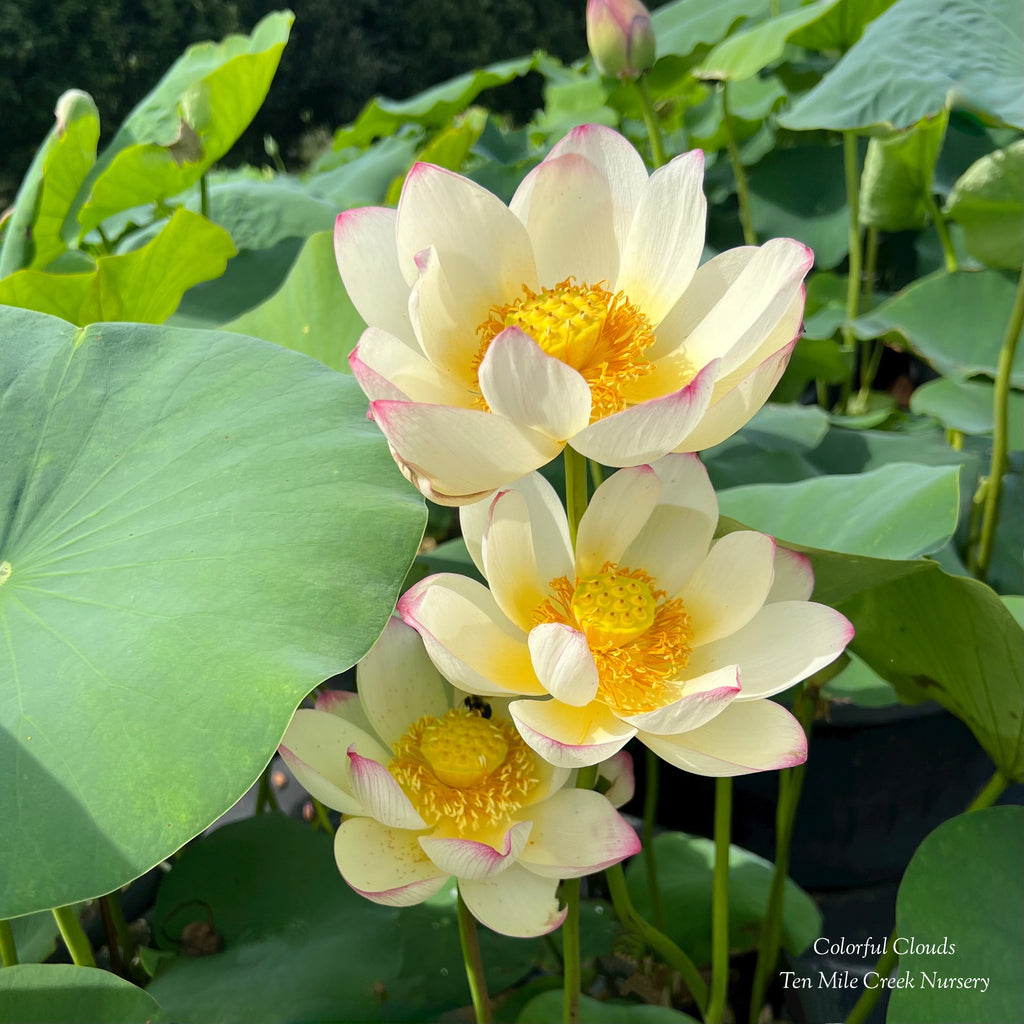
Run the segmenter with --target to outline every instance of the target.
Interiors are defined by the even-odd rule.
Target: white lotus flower
[[[571,131],[523,181],[509,206],[471,180],[429,164],[416,164],[406,178],[398,209],[362,208],[339,215],[334,238],[338,265],[348,293],[368,326],[349,362],[402,471],[425,495],[445,505],[473,502],[548,462],[568,443],[578,452],[607,466],[638,466],[672,452],[700,451],[727,438],[759,409],[782,374],[800,329],[804,302],[802,282],[814,259],[809,249],[790,238],[729,250],[698,268],[704,242],[703,153],[685,153],[649,176],[637,152],[619,133],[589,124]]]
[[[833,661],[853,636],[851,624],[835,610],[809,601],[814,579],[806,558],[777,547],[771,537],[751,531],[734,532],[712,542],[718,518],[717,500],[703,467],[695,455],[671,455],[653,464],[619,470],[598,488],[580,522],[574,553],[564,512],[552,487],[538,474],[531,474],[487,501],[461,509],[462,527],[467,547],[491,589],[460,575],[437,574],[413,586],[398,603],[402,619],[418,630],[435,665],[456,687],[486,696],[540,698],[514,700],[508,708],[527,744],[556,766],[573,767],[599,763],[636,736],[667,762],[700,775],[727,776],[800,764],[806,757],[806,736],[790,712],[768,699]]]
[[[370,900],[390,906],[416,905],[439,891],[454,875],[465,903],[477,919],[495,931],[512,936],[535,936],[558,928],[565,915],[555,895],[559,880],[600,870],[638,852],[640,844],[634,831],[615,810],[633,796],[632,771],[628,757],[611,761],[600,770],[610,784],[606,794],[571,788],[572,772],[543,762],[519,737],[503,702],[465,701],[437,674],[414,631],[394,618],[358,669],[359,695],[332,692],[319,698],[315,709],[296,711],[279,750],[301,784],[316,798],[345,815],[334,842],[339,871],[351,887]]]

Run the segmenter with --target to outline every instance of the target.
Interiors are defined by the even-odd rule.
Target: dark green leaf
[[[64,964],[27,964],[3,969],[0,973],[0,1024],[94,1024],[99,1021],[109,1024],[145,1024],[162,1020],[160,1006],[147,992],[106,971]]]
[[[631,1004],[620,1002],[602,1002],[582,994],[579,999],[579,1024],[697,1024],[693,1017],[667,1007],[643,1004]],[[563,991],[559,989],[541,993],[529,1001],[517,1018],[517,1024],[560,1024],[563,1020]]]
[[[911,409],[918,414],[933,416],[948,428],[968,434],[984,435],[992,433],[994,425],[994,384],[988,381],[974,380],[936,379],[919,387],[911,394]],[[1012,389],[1009,394],[1009,424],[1008,439],[1010,450],[1021,450],[1024,446],[1024,394]]]

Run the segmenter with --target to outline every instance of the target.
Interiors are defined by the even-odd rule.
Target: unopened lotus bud
[[[608,77],[636,78],[652,66],[656,55],[656,44],[649,10],[638,0],[587,0],[587,30],[588,46],[599,71]]]

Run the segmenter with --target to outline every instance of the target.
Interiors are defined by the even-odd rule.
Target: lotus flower
[[[588,0],[586,15],[588,47],[600,72],[608,77],[635,78],[653,66],[656,54],[656,43],[649,11],[639,0]]]
[[[552,764],[564,767],[598,764],[636,736],[664,760],[698,775],[727,776],[795,765],[806,759],[806,738],[799,724],[784,707],[768,699],[836,659],[853,635],[849,621],[832,609],[809,601],[814,579],[806,558],[777,547],[771,537],[752,531],[736,531],[712,542],[719,514],[715,494],[696,455],[671,455],[653,464],[619,470],[598,488],[580,522],[574,553],[565,516],[555,492],[539,474],[531,474],[492,499],[461,509],[465,542],[491,589],[465,577],[445,574],[428,577],[409,590],[398,603],[402,618],[420,632],[433,663],[456,687],[493,698],[523,696],[508,708],[525,742]]]
[[[370,900],[393,907],[421,903],[456,878],[463,899],[476,918],[496,932],[514,936],[535,936],[558,928],[565,915],[554,895],[560,879],[595,872],[639,851],[639,840],[615,809],[632,797],[632,772],[628,756],[601,767],[609,786],[606,793],[571,788],[572,772],[543,762],[521,739],[508,716],[507,703],[466,699],[443,681],[426,656],[415,632],[394,618],[357,670],[359,695],[333,692],[320,696],[314,709],[296,711],[279,750],[301,784],[315,797],[345,815],[334,842],[339,871],[351,887]]]
[[[475,502],[553,459],[568,442],[580,454],[609,466],[639,466],[674,451],[698,451],[726,439],[759,409],[782,374],[800,329],[804,301],[802,281],[814,258],[805,246],[788,238],[726,251],[698,268],[704,241],[703,153],[690,151],[648,176],[640,155],[622,136],[602,126],[577,127],[525,178],[508,206],[471,180],[427,163],[415,164],[405,180],[398,209],[366,208],[344,212],[336,220],[335,250],[342,279],[367,327],[349,361],[402,472],[429,498],[449,506]]]

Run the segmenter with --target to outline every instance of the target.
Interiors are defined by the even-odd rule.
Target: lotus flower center
[[[524,297],[506,305],[492,307],[488,319],[476,330],[483,340],[474,362],[474,369],[478,368],[494,338],[508,327],[515,327],[532,337],[546,353],[577,370],[587,382],[592,394],[591,422],[626,408],[627,402],[623,393],[627,385],[652,371],[654,365],[644,358],[644,353],[656,338],[649,320],[621,292],[613,294],[600,283],[596,285],[576,285],[571,277],[553,288],[544,288],[539,294],[523,285]]]
[[[582,579],[577,582],[570,604],[571,610],[590,642],[600,644],[620,644],[636,639],[650,628],[655,618],[656,602],[649,586],[643,581],[622,573],[612,572]]]
[[[387,768],[429,826],[442,825],[454,835],[463,835],[506,825],[511,815],[523,805],[539,779],[535,755],[519,736],[511,722],[495,718],[487,719],[464,708],[456,708],[439,717],[423,716],[394,746],[395,756]]]

